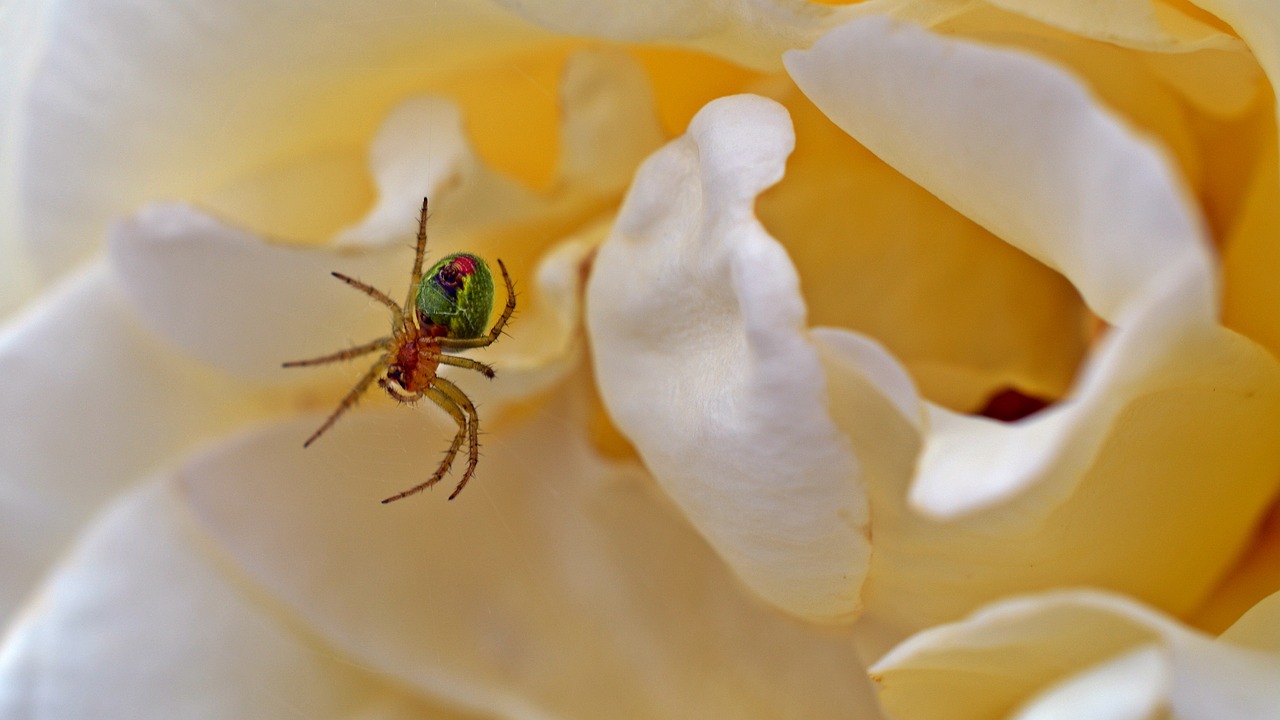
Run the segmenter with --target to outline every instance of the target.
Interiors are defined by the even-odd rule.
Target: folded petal
[[[346,2],[303,11],[293,6],[266,7],[256,3],[134,3],[73,0],[63,4],[41,29],[41,55],[27,72],[16,110],[19,231],[42,271],[58,274],[92,250],[110,221],[155,198],[200,198],[268,166],[286,165],[319,149],[365,138],[392,101],[448,72],[496,52],[515,52],[543,34],[489,4],[450,2],[416,5]]]
[[[794,140],[787,112],[774,102],[751,95],[713,101],[694,118],[687,135],[669,144],[641,167],[609,240],[599,249],[588,290],[588,326],[598,382],[608,412],[679,507],[750,587],[767,600],[801,617],[825,620],[845,619],[859,607],[858,589],[867,563],[866,504],[856,460],[827,412],[822,366],[815,347],[806,336],[804,305],[791,261],[755,218],[752,207],[757,194],[780,179]]]
[[[396,409],[355,414],[306,451],[299,445],[316,420],[303,420],[255,430],[187,463],[179,474],[191,509],[213,542],[295,617],[355,662],[454,704],[505,717],[673,717],[690,712],[711,717],[816,717],[842,713],[875,718],[852,648],[844,638],[786,617],[754,601],[632,463],[611,464],[596,456],[586,437],[586,382],[572,382],[535,409],[496,419],[481,408],[483,454],[475,477],[454,502],[444,500],[451,487],[440,487],[389,506],[377,500],[422,481],[433,471],[455,428],[442,411],[431,416]]]
[[[104,264],[98,263],[66,281],[4,327],[0,336],[0,417],[6,418],[0,440],[0,558],[6,580],[0,584],[0,616],[6,617],[33,591],[35,584],[82,525],[123,488],[191,444],[264,414],[270,409],[225,376],[182,360],[135,321],[118,281]]]
[[[711,3],[692,0],[654,4],[617,2],[605,6],[588,0],[544,0],[537,2],[518,0],[500,0],[502,5],[537,24],[568,35],[586,36],[629,42],[677,43],[716,53],[739,63],[766,70],[777,69],[778,55],[788,48],[804,46],[828,27],[834,18],[842,14],[836,9],[797,0],[729,0]]]
[[[1156,718],[1162,710],[1177,718],[1274,718],[1274,689],[1280,681],[1280,653],[1258,651],[1224,639],[1216,641],[1123,597],[1088,591],[1066,591],[998,602],[959,622],[926,630],[904,642],[875,664],[870,673],[881,687],[881,701],[888,712],[898,719],[1002,717],[1015,711],[1015,718],[1097,717]]]
[[[152,481],[126,494],[95,522],[45,584],[39,603],[31,605],[0,646],[0,716],[36,720],[72,720],[96,718],[273,718],[299,716],[357,720],[407,720],[412,717],[465,717],[460,713],[414,697],[355,664],[287,621],[277,608],[248,592],[218,558],[207,556],[169,485]]]
[[[1065,275],[1094,310],[1112,322],[1062,401],[1018,423],[1003,423],[926,404],[922,455],[912,470],[904,472],[901,459],[885,474],[889,486],[873,486],[876,550],[865,593],[880,600],[867,610],[902,630],[938,622],[1008,593],[1071,583],[1115,587],[1173,612],[1190,612],[1228,568],[1272,498],[1280,472],[1280,368],[1269,353],[1216,323],[1216,273],[1196,217],[1182,197],[1176,177],[1159,153],[1098,107],[1069,76],[1028,56],[949,40],[880,19],[866,19],[838,29],[809,51],[788,54],[787,64],[803,90],[856,139],[950,204]],[[1160,513],[1133,513],[1133,507],[1159,506]],[[901,428],[900,443],[909,444],[914,429]]]
[[[1199,318],[1208,321],[1216,309],[1209,269],[1211,264],[1198,221],[1164,158],[1154,147],[1137,139],[1096,103],[1070,75],[1024,54],[949,40],[882,18],[867,18],[849,23],[823,37],[811,50],[789,52],[784,61],[800,88],[837,124],[895,168],[995,234],[1067,276],[1096,314],[1116,324],[1124,305],[1145,294],[1170,268],[1203,267],[1203,282],[1185,289],[1197,295]]]

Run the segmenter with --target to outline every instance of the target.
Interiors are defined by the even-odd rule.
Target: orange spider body
[[[402,329],[394,336],[392,345],[399,347],[394,360],[387,368],[385,381],[381,384],[393,398],[404,401],[397,388],[410,395],[419,394],[432,385],[440,364],[439,358],[442,352],[439,338],[448,335],[448,328],[440,325],[430,324],[406,323],[406,327]]]
[[[466,486],[478,463],[478,414],[475,406],[460,387],[437,374],[441,364],[474,370],[492,379],[496,371],[487,364],[448,352],[488,346],[497,340],[516,308],[514,288],[503,261],[497,260],[507,289],[507,303],[497,322],[486,331],[494,297],[494,281],[488,266],[477,256],[459,252],[441,259],[424,276],[422,268],[427,238],[428,202],[424,197],[419,224],[416,253],[408,295],[403,305],[395,303],[384,292],[353,278],[334,271],[336,277],[386,306],[392,313],[392,334],[353,348],[313,359],[283,363],[285,367],[300,367],[343,361],[378,351],[383,354],[304,444],[305,448],[322,435],[375,382],[397,401],[410,405],[425,397],[450,414],[459,427],[436,472],[426,481],[382,501],[388,503],[429,488],[445,476],[464,442],[468,443],[468,465],[450,501]]]

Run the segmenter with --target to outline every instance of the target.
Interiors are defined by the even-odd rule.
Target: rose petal
[[[328,250],[265,244],[259,237],[226,225],[184,204],[151,205],[112,229],[108,244],[111,263],[138,315],[160,335],[190,355],[228,372],[254,380],[282,382],[298,380],[300,371],[280,368],[281,362],[313,357],[369,341],[388,333],[387,309],[328,275],[338,270],[383,289],[400,303],[412,255],[400,247],[359,254]]]
[[[41,36],[42,57],[31,71],[18,102],[17,130],[20,231],[42,271],[55,274],[87,254],[110,221],[157,197],[197,198],[272,163],[285,163],[324,147],[368,134],[393,98],[496,50],[514,53],[542,34],[490,5],[462,1],[421,4],[348,2],[304,12],[293,6],[266,7],[256,3],[134,3],[73,0],[60,6]]]
[[[1070,278],[1095,313],[1116,325],[1123,307],[1161,284],[1161,274],[1190,266],[1205,268],[1203,283],[1186,288],[1199,300],[1198,316],[1207,321],[1217,312],[1208,270],[1211,264],[1198,222],[1160,153],[1131,134],[1104,112],[1070,76],[1027,55],[948,40],[881,18],[866,18],[848,24],[824,36],[811,50],[787,52],[784,62],[800,88],[835,122],[887,162],[992,232]]]
[[[1236,621],[1251,607],[1267,596],[1280,592],[1280,509],[1274,506],[1232,571],[1188,620],[1192,625],[1211,633],[1221,632]]]
[[[461,114],[454,104],[443,98],[427,97],[407,100],[399,105],[383,123],[370,149],[370,162],[379,192],[379,201],[359,223],[338,233],[336,244],[379,246],[402,244],[415,227],[423,196],[432,197],[437,214],[445,207],[444,215],[431,225],[437,232],[442,221],[454,235],[472,231],[478,222],[488,225],[500,225],[533,214],[540,204],[530,191],[485,166],[477,157],[463,134]]]
[[[1161,3],[1135,3],[1122,0],[1089,0],[1085,2],[1035,2],[1031,0],[989,0],[988,4],[1025,16],[1076,35],[1128,47],[1166,52],[1187,52],[1209,48],[1224,49],[1237,49],[1240,43],[1237,39],[1202,22],[1173,6]]]
[[[453,503],[445,500],[461,468],[441,487],[386,507],[376,500],[426,479],[455,428],[443,412],[428,416],[396,410],[356,414],[304,452],[296,443],[312,429],[315,419],[257,430],[190,462],[180,473],[193,510],[210,535],[263,587],[323,638],[364,665],[450,702],[501,716],[578,717],[674,717],[694,708],[710,717],[814,717],[863,711],[873,718],[866,687],[856,680],[858,664],[846,640],[781,615],[755,602],[631,464],[612,465],[596,457],[587,440],[584,382],[515,418],[480,417],[484,452],[477,475]]]
[[[1147,645],[1106,661],[1067,679],[1047,690],[1013,715],[1013,720],[1053,720],[1086,717],[1095,720],[1145,720],[1157,718],[1162,708],[1162,699],[1168,692],[1170,670],[1168,659],[1157,645]]]
[[[615,3],[603,12],[597,3],[581,0],[500,0],[501,5],[537,24],[567,35],[595,37],[626,42],[677,43],[722,55],[738,63],[766,70],[777,70],[779,53],[789,48],[805,46],[830,26],[833,19],[841,15],[839,10],[796,0],[740,0],[711,3],[689,0],[656,4],[644,3]]]
[[[1269,398],[1232,421],[1263,427],[1275,411],[1275,363],[1215,325],[1214,285],[1203,241],[1162,158],[1101,112],[1069,77],[1024,55],[948,41],[877,18],[854,22],[825,37],[810,51],[787,54],[788,67],[803,89],[835,120],[892,164],[1014,244],[1065,273],[1095,310],[1117,326],[1077,383],[1076,398],[1015,427],[932,410],[931,434],[911,500],[923,511],[950,518],[1000,504],[1033,488],[1041,495],[1004,515],[1005,520],[1026,527],[1068,497],[1096,458],[1119,412],[1138,398],[1183,386],[1191,398],[1204,380],[1196,372],[1217,367],[1223,380],[1240,376],[1239,370],[1221,371],[1223,359],[1255,369],[1239,391],[1256,396],[1260,381]],[[1257,491],[1240,509],[1249,517],[1258,511],[1254,504],[1268,489],[1265,463],[1254,480]],[[977,87],[976,93],[956,94],[960,87]],[[991,116],[990,107],[1002,107],[1001,117]],[[1262,444],[1243,453],[1256,457]]]
[[[1168,706],[1172,715],[1181,718],[1265,718],[1274,716],[1274,689],[1280,681],[1280,657],[1209,639],[1126,598],[1081,590],[1015,599],[992,605],[962,621],[921,632],[896,648],[872,667],[871,674],[881,686],[881,700],[890,714],[903,720],[937,717],[985,717],[1002,715],[1025,701],[1029,708],[1056,717],[1096,717],[1087,710],[1104,700],[1097,693],[1116,704],[1124,697],[1138,709],[1152,706],[1147,694],[1160,690],[1160,704]],[[1163,660],[1149,652],[1157,649]]]
[[[830,121],[794,89],[779,99],[788,107],[796,127],[797,147],[787,164],[787,179],[762,195],[756,208],[763,225],[784,245],[799,271],[812,324],[844,327],[876,338],[906,367],[926,398],[958,410],[979,410],[995,392],[1011,387],[1052,399],[1065,394],[1087,349],[1084,328],[1087,312],[1075,289],[1061,276],[983,229],[881,161]]]
[[[1175,613],[1191,611],[1227,568],[1274,494],[1280,471],[1274,449],[1280,442],[1280,367],[1260,348],[1217,325],[1214,314],[1212,267],[1168,169],[1156,154],[1095,108],[1068,78],[1020,54],[967,46],[870,19],[843,28],[811,51],[787,56],[806,91],[806,72],[820,77],[832,103],[859,120],[860,140],[929,181],[925,184],[963,209],[1004,217],[1005,237],[1058,263],[1086,296],[1106,290],[1118,315],[1064,401],[1016,424],[958,415],[927,404],[925,449],[917,465],[895,450],[870,477],[876,544],[865,593],[874,636],[884,638],[953,618],[978,604],[1014,592],[1072,584],[1100,585],[1122,590]],[[877,421],[896,447],[910,447],[917,431]],[[1001,137],[993,137],[975,102],[1001,108]],[[1015,163],[1008,148],[1029,146],[1034,137],[1056,161],[1040,163],[1037,146]],[[876,456],[849,421],[842,424],[865,463]],[[1111,244],[1129,244],[1135,252],[1100,271]],[[981,71],[986,73],[978,96],[958,93]],[[1111,211],[1123,215],[1114,232],[1103,226]],[[1090,181],[1091,168],[1112,168],[1112,175]],[[1049,219],[1038,225],[1025,216],[1029,208]],[[1134,512],[1134,507],[1160,507],[1160,513]],[[1100,225],[1095,233],[1079,234],[1091,222]],[[972,170],[972,182],[958,180],[964,169]]]
[[[867,560],[866,506],[855,459],[829,417],[817,351],[805,336],[803,305],[795,272],[784,252],[756,221],[751,208],[758,193],[779,180],[794,141],[786,111],[774,102],[754,96],[739,96],[712,102],[695,117],[686,136],[671,143],[641,166],[611,237],[599,250],[588,289],[588,324],[599,385],[609,414],[693,523],[752,589],[776,605],[806,619],[844,620],[859,608],[858,590]]]
[[[152,482],[124,496],[97,522],[47,584],[41,598],[9,632],[0,651],[0,716],[41,719],[152,717],[179,718],[277,718],[285,716],[391,720],[415,717],[464,717],[406,694],[282,621],[277,611],[244,594],[242,587],[199,548],[167,486]]]
[[[0,517],[0,565],[5,568],[5,581],[0,584],[0,616],[8,616],[84,522],[125,485],[153,469],[179,449],[264,413],[267,408],[225,377],[183,361],[139,327],[109,270],[100,262],[66,282],[4,328],[0,338],[0,416],[7,419],[0,437]]]

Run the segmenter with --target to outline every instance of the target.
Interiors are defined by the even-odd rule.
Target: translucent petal
[[[1029,17],[1077,35],[1130,47],[1168,52],[1187,52],[1209,48],[1237,49],[1240,43],[1236,38],[1194,18],[1172,5],[1161,2],[1150,3],[1125,0],[1087,0],[1083,2],[1034,2],[1030,0],[988,0],[991,5]]]
[[[752,589],[774,604],[802,617],[823,620],[846,619],[859,605],[858,592],[868,555],[866,502],[856,460],[827,412],[822,366],[805,329],[805,310],[791,260],[755,219],[752,206],[758,193],[779,180],[795,139],[785,109],[757,96],[737,96],[711,102],[694,118],[687,135],[669,144],[641,166],[612,234],[596,257],[588,290],[588,325],[598,382],[610,415],[688,518]]]
[[[168,486],[153,481],[125,494],[82,536],[73,554],[49,577],[39,603],[32,604],[0,645],[0,716],[36,720],[74,720],[82,718],[274,718],[298,716],[356,720],[407,720],[412,717],[466,718],[465,714],[418,699],[391,685],[295,627],[274,607],[249,593],[217,558],[206,556]]]
[[[872,18],[843,27],[806,52],[789,54],[786,61],[804,91],[867,147],[1006,239],[1061,270],[1095,308],[1106,308],[1114,322],[1082,369],[1069,396],[1049,409],[1012,425],[926,406],[924,451],[917,465],[899,456],[872,483],[876,548],[865,594],[876,599],[867,612],[901,631],[948,619],[1009,592],[1078,583],[1118,588],[1174,612],[1189,612],[1227,569],[1276,490],[1280,416],[1280,371],[1271,355],[1216,323],[1214,270],[1198,225],[1163,158],[1090,101],[1071,78],[1022,54],[970,46]],[[904,447],[913,442],[914,428],[885,426]],[[1160,513],[1133,513],[1133,509],[1158,505]]]
[[[282,165],[321,149],[367,137],[392,102],[433,79],[496,52],[513,53],[545,35],[489,4],[448,1],[426,5],[408,0],[328,3],[322,8],[234,3],[133,3],[72,0],[62,4],[41,35],[42,55],[30,70],[16,108],[15,142],[18,148],[19,230],[43,272],[61,272],[92,249],[110,221],[155,198],[198,198],[270,165]]]
[[[589,0],[500,0],[500,4],[535,23],[561,33],[630,42],[677,43],[720,54],[739,63],[766,70],[777,69],[779,54],[786,49],[804,46],[828,27],[840,13],[832,8],[796,0],[729,0],[709,3],[696,0],[659,3],[613,3],[605,7]]]
[[[225,377],[180,359],[136,322],[114,276],[99,262],[43,297],[0,330],[0,418],[5,418],[0,444],[0,562],[6,579],[0,585],[0,615],[5,617],[32,592],[35,584],[81,526],[121,489],[190,445],[265,413],[268,408]]]
[[[875,664],[870,672],[881,687],[881,700],[888,712],[900,720],[1001,716],[1022,704],[1029,717],[1099,717],[1088,710],[1102,705],[1113,713],[1128,705],[1135,712],[1118,717],[1150,717],[1157,707],[1167,707],[1175,718],[1274,718],[1274,689],[1280,681],[1280,656],[1210,639],[1126,598],[1088,591],[1067,591],[1008,600],[985,608],[963,621],[926,630],[907,640]]]
[[[1116,325],[1123,306],[1161,283],[1160,275],[1189,265],[1204,268],[1204,282],[1185,290],[1196,293],[1200,318],[1208,321],[1215,308],[1201,226],[1160,152],[1136,138],[1094,102],[1071,76],[1023,54],[947,40],[880,17],[852,22],[823,37],[811,50],[789,52],[784,61],[797,84],[831,119],[892,166],[998,236],[1067,276],[1097,315]]]
[[[279,599],[295,617],[354,662],[444,700],[508,717],[675,717],[693,707],[710,717],[817,717],[843,713],[876,718],[847,638],[784,617],[751,597],[633,464],[607,464],[591,451],[586,435],[586,382],[574,382],[526,412],[495,418],[481,409],[482,456],[476,476],[454,502],[444,500],[461,471],[456,468],[443,486],[388,506],[376,501],[426,478],[455,427],[441,412],[431,417],[395,410],[355,414],[305,452],[299,445],[317,419],[301,420],[251,432],[188,463],[180,474],[189,502],[205,531],[269,595]]]

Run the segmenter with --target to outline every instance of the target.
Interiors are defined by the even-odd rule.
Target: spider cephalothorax
[[[493,327],[486,332],[495,292],[493,276],[485,262],[475,255],[460,252],[441,259],[424,276],[422,267],[426,244],[427,201],[424,197],[420,218],[416,251],[408,297],[400,306],[378,289],[337,272],[331,274],[387,306],[392,314],[392,334],[353,348],[317,358],[283,363],[285,367],[299,367],[342,361],[379,351],[384,353],[305,443],[304,448],[316,440],[375,382],[399,402],[413,403],[425,396],[451,415],[459,428],[437,471],[425,482],[382,501],[388,504],[438,483],[448,471],[464,440],[469,440],[469,463],[464,475],[449,499],[455,498],[471,478],[478,461],[478,416],[475,406],[458,386],[436,374],[441,364],[476,370],[491,379],[495,374],[493,368],[481,362],[450,354],[445,351],[484,347],[497,341],[516,306],[512,281],[501,259],[497,260],[506,286],[507,302],[503,312]]]

